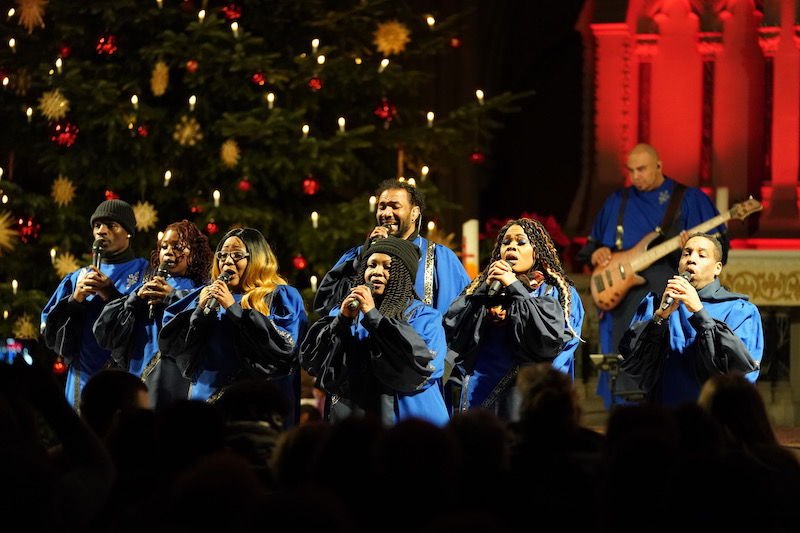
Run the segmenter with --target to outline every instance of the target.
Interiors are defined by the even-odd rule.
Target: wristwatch
[[[654,314],[652,318],[652,322],[658,326],[661,326],[662,324],[665,320],[665,318],[660,316],[656,314]]]

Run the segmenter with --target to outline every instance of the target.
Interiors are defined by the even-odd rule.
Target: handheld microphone
[[[495,279],[490,285],[487,291],[487,297],[491,298],[495,296],[499,292],[502,287],[502,281]],[[503,260],[503,261],[511,266],[514,266],[511,262]]]
[[[203,312],[204,315],[208,315],[214,312],[215,314],[219,305],[219,301],[212,298],[207,302]],[[228,271],[226,271],[221,273],[218,279],[221,280],[227,284],[231,279],[233,274]]]
[[[360,303],[357,299],[352,299],[348,304],[348,308],[351,310],[355,310],[359,309]],[[370,282],[366,282],[364,285],[369,289],[371,293],[374,291],[374,285]]]
[[[159,266],[154,276],[165,278],[169,275],[168,263],[162,262]],[[156,302],[150,302],[149,306],[148,317],[149,320],[153,320],[155,318],[156,310],[157,305]]]
[[[380,236],[376,236],[371,239],[370,240],[369,245],[371,246],[381,239],[386,238],[381,236]],[[388,224],[386,224],[381,225],[389,232],[391,231],[391,224],[386,223]]]
[[[667,296],[660,309],[663,311],[669,308],[674,302],[674,298],[671,296]],[[692,274],[686,270],[685,272],[678,274],[687,281],[691,281]]]
[[[106,242],[102,239],[96,239],[92,246],[92,250],[93,256],[92,265],[99,269],[101,265],[102,258],[103,252],[103,247]]]

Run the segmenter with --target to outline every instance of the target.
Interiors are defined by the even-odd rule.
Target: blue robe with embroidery
[[[643,299],[630,327],[619,346],[624,359],[621,367],[635,379],[651,400],[670,406],[696,401],[703,383],[713,375],[737,371],[742,372],[749,381],[756,382],[764,344],[761,318],[757,307],[748,301],[746,296],[726,291],[716,279],[698,292],[703,306],[697,313],[690,313],[682,303],[660,326],[652,321],[655,308],[660,304],[661,296],[650,293]]]
[[[162,356],[174,359],[184,375],[192,381],[190,398],[204,401],[213,400],[224,387],[238,379],[260,377],[275,382],[289,399],[293,409],[287,418],[294,421],[299,408],[299,396],[297,372],[299,366],[297,347],[307,325],[307,318],[302,297],[296,289],[288,285],[278,285],[270,296],[270,315],[266,316],[254,309],[244,309],[241,305],[242,294],[233,294],[235,303],[226,309],[218,305],[216,312],[205,316],[198,306],[200,287],[165,310],[164,325],[159,336],[159,346]]]
[[[471,280],[457,256],[447,247],[435,244],[432,298],[431,306],[442,314],[446,312],[450,305],[458,296]],[[351,281],[357,270],[357,262],[362,250],[362,245],[347,251],[324,277],[315,296],[313,309],[321,316],[325,316],[338,307],[351,289]],[[425,268],[428,245],[428,240],[418,235],[411,241],[420,249],[421,255],[415,283],[415,289],[420,299],[425,297]]]
[[[483,284],[471,295],[462,296],[454,302],[445,318],[445,326],[450,350],[456,354],[456,361],[462,364],[467,375],[462,393],[461,410],[480,407],[490,408],[505,420],[516,420],[519,400],[515,385],[516,372],[521,364],[551,361],[554,367],[570,375],[574,374],[574,353],[580,341],[579,336],[573,336],[566,327],[564,314],[557,297],[557,289],[541,283],[536,289],[528,289],[519,280],[506,287],[492,301],[486,296],[487,285]],[[580,335],[584,313],[580,298],[576,290],[571,286],[570,326]],[[503,305],[506,310],[506,319],[496,324],[487,319],[487,303]]]
[[[153,319],[149,319],[149,303],[136,295],[138,291],[134,291],[127,296],[108,303],[95,323],[93,330],[98,343],[105,348],[111,350],[111,356],[118,366],[143,379],[147,385],[152,406],[163,406],[176,400],[186,398],[189,382],[178,373],[163,368],[158,349],[158,335],[163,325],[164,307],[176,302],[197,287],[196,283],[189,277],[171,276],[165,280],[174,290],[163,303],[155,306],[155,315]],[[143,375],[145,368],[147,373]]]
[[[333,396],[330,416],[334,421],[350,415],[368,413],[379,416],[384,424],[390,425],[407,418],[419,418],[441,426],[447,424],[449,418],[442,394],[442,383],[446,346],[441,314],[418,300],[413,300],[404,312],[405,320],[385,318],[377,308],[352,320],[340,316],[338,308],[312,326],[302,344],[301,351],[301,363],[317,381],[318,386]]]
[[[79,276],[84,269],[80,269],[63,278],[59,285],[42,311],[41,320],[44,325],[44,337],[46,345],[64,358],[65,362],[69,365],[65,390],[68,401],[74,406],[78,405],[82,389],[91,376],[104,367],[109,361],[110,351],[99,345],[92,330],[94,324],[106,304],[100,296],[90,295],[82,302],[77,302],[72,298]],[[138,290],[149,264],[147,260],[139,258],[121,263],[101,263],[100,270],[113,281],[115,288],[122,296]]]

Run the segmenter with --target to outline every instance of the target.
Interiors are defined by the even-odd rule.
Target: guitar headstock
[[[762,204],[757,200],[751,197],[750,198],[740,203],[734,205],[729,211],[731,219],[736,219],[743,220],[750,215],[763,209]]]

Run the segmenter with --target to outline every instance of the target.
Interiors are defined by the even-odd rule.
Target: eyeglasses
[[[216,252],[215,256],[217,260],[223,263],[227,261],[228,257],[232,259],[234,263],[236,263],[250,256],[250,254],[246,252],[238,251],[232,252]]]

